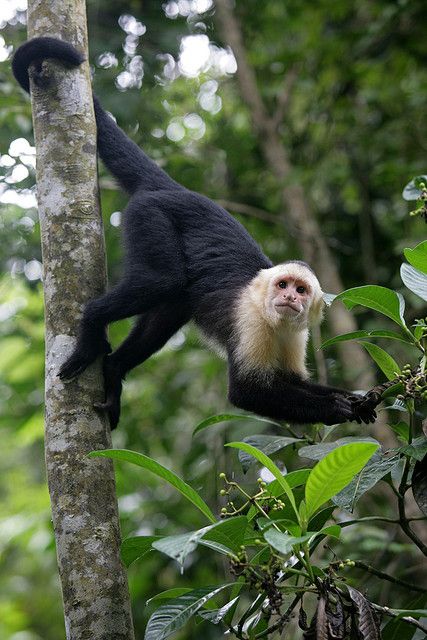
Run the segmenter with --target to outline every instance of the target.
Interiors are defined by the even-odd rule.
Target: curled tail
[[[174,181],[147,156],[116,124],[113,119],[104,110],[94,95],[94,104],[97,127],[97,137],[98,153],[105,164],[124,189],[132,195],[137,189],[154,190],[165,189],[172,190],[183,189],[180,185]],[[28,70],[30,65],[34,63],[36,72],[44,60],[49,58],[58,60],[69,66],[79,66],[86,58],[70,44],[52,37],[40,37],[28,41],[18,48],[13,58],[12,65],[12,71],[17,81],[25,91],[30,92],[30,87]]]

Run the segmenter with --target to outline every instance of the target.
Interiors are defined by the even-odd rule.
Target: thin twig
[[[291,614],[293,610],[296,606],[301,598],[303,593],[297,594],[292,602],[288,608],[280,617],[276,622],[262,632],[259,633],[254,636],[254,640],[258,640],[261,638],[266,638],[276,631],[282,628],[288,621]]]
[[[410,590],[419,592],[423,593],[427,593],[427,589],[422,588],[417,586],[413,584],[399,579],[394,577],[371,566],[361,561],[354,560],[355,566],[368,572],[380,578],[381,579],[386,580],[392,583],[397,584]]]
[[[416,627],[423,631],[425,633],[427,633],[427,627],[423,625],[416,619],[410,616],[401,616],[397,613],[385,606],[381,606],[374,603],[370,602],[371,605],[375,610],[393,618],[398,618],[403,621]]]

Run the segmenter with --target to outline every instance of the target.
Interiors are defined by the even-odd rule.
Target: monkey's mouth
[[[277,312],[282,314],[291,312],[298,313],[301,311],[300,307],[295,304],[293,304],[288,302],[285,302],[281,303],[276,303],[275,306]]]

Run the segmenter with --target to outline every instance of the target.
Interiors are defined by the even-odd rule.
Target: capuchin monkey
[[[105,402],[96,406],[108,412],[111,428],[115,428],[119,422],[122,382],[128,372],[154,354],[184,325],[192,319],[216,351],[228,359],[229,383],[229,400],[237,407],[274,419],[300,423],[322,422],[328,425],[353,420],[368,423],[376,419],[375,404],[344,390],[316,384],[309,381],[305,361],[310,325],[320,322],[324,305],[319,281],[310,267],[302,261],[293,260],[274,266],[243,227],[229,213],[206,197],[188,190],[169,177],[119,128],[94,97],[94,104],[98,134],[98,152],[104,163],[130,197],[124,216],[125,263],[122,280],[105,294],[89,302],[84,310],[74,351],[59,371],[60,379],[67,380],[79,375],[100,356],[104,356]],[[54,58],[69,66],[79,66],[85,57],[71,45],[56,39],[47,37],[30,40],[16,51],[12,65],[15,77],[26,92],[30,91],[28,69],[32,64],[32,80],[40,87],[46,84],[42,66],[43,59]],[[106,327],[110,322],[137,315],[136,323],[125,341],[112,353],[106,337]]]

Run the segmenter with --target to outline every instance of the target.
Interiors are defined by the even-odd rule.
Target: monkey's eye
[[[299,294],[302,294],[306,292],[306,288],[303,286],[298,286],[297,289],[296,289]]]
[[[287,282],[282,280],[282,281],[279,282],[277,286],[280,288],[285,289],[287,286]]]

